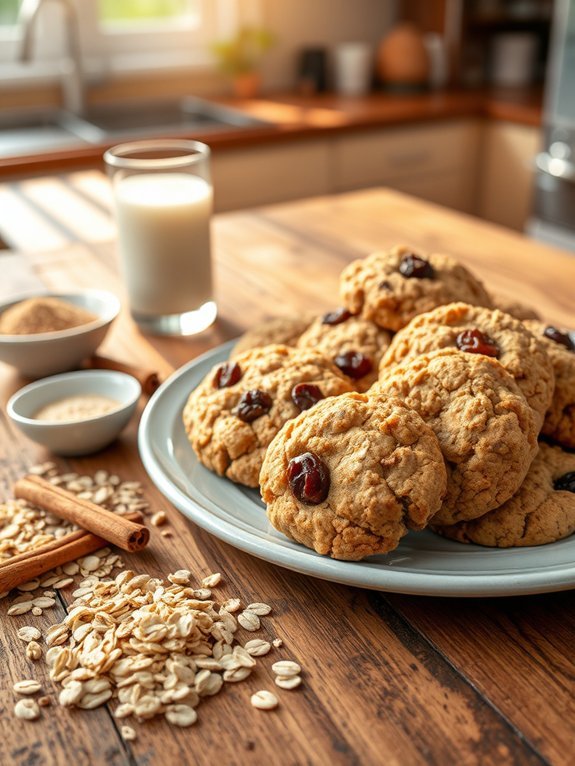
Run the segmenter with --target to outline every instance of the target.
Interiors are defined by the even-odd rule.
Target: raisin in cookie
[[[341,308],[318,317],[302,335],[297,343],[298,347],[316,349],[331,359],[342,372],[351,379],[352,384],[358,391],[366,391],[378,377],[378,368],[382,355],[391,342],[391,334],[368,320],[353,315],[347,309]]]
[[[497,360],[481,355],[467,354],[456,349],[444,349],[420,356],[410,362],[391,368],[370,390],[374,395],[399,397],[420,414],[425,422],[429,424],[438,438],[448,468],[448,488],[446,498],[434,521],[441,524],[451,524],[481,516],[506,502],[519,488],[537,451],[537,434],[536,417],[513,378]]]
[[[404,361],[409,361],[421,354],[444,348],[457,348],[467,353],[484,355],[496,358],[515,379],[525,397],[538,416],[539,430],[552,399],[555,383],[553,369],[543,342],[539,340],[518,320],[503,312],[461,303],[453,303],[416,317],[402,330],[396,334],[381,363],[382,371]]]
[[[289,316],[269,318],[259,323],[242,335],[237,342],[233,349],[232,356],[236,357],[251,349],[276,344],[288,346],[295,346],[299,338],[313,320],[314,316],[310,314],[289,317]]]
[[[206,467],[239,483],[257,488],[259,474],[266,448],[285,422],[324,398],[350,391],[351,387],[347,380],[331,362],[318,352],[295,349],[280,345],[273,345],[246,352],[233,360],[216,366],[190,395],[182,415],[188,437],[198,458]]]
[[[526,320],[525,324],[537,338],[542,340],[549,356],[555,375],[555,391],[543,424],[542,433],[565,447],[575,448],[575,333],[566,332],[540,322]]]
[[[565,452],[560,448],[542,443],[538,452],[521,487],[515,495],[499,508],[475,520],[448,526],[433,526],[433,530],[446,537],[462,542],[470,542],[485,546],[504,548],[519,546],[533,546],[551,543],[571,535],[575,530],[575,455]]]
[[[393,399],[375,401],[365,394],[353,393],[323,401],[284,426],[269,446],[261,473],[261,487],[269,518],[274,527],[290,538],[320,553],[337,559],[354,560],[393,550],[409,529],[421,529],[440,506],[446,488],[446,470],[436,437],[420,417],[401,402]]]
[[[433,254],[424,257],[414,253],[404,246],[398,246],[387,252],[377,252],[363,259],[355,261],[344,269],[340,278],[340,293],[344,304],[353,314],[359,314],[386,329],[399,330],[415,316],[439,306],[460,300],[470,304],[491,307],[492,302],[483,285],[466,268],[453,258],[445,255]]]

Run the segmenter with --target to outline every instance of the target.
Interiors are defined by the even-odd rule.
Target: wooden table
[[[282,706],[268,714],[250,708],[249,695],[258,688],[274,688],[268,662],[252,677],[201,706],[199,724],[181,731],[159,720],[137,725],[138,740],[124,743],[109,710],[71,711],[52,705],[38,722],[19,722],[13,716],[12,682],[33,675],[52,687],[38,664],[31,671],[16,633],[22,618],[6,617],[8,598],[0,602],[0,765],[44,764],[168,766],[186,764],[438,764],[573,764],[575,755],[574,696],[575,599],[573,591],[533,597],[467,600],[415,597],[364,591],[307,578],[256,560],[217,540],[184,519],[165,502],[146,477],[137,455],[135,421],[115,446],[95,457],[57,462],[84,473],[103,467],[143,481],[152,506],[166,509],[175,535],[168,539],[155,535],[150,549],[142,556],[125,557],[132,568],[161,575],[185,566],[199,575],[218,570],[225,575],[223,593],[271,603],[275,611],[264,632],[284,640],[283,656],[295,658],[304,667],[305,683],[298,691],[282,693]],[[575,258],[504,230],[386,190],[374,190],[222,216],[214,224],[220,320],[204,337],[187,340],[147,338],[140,335],[125,312],[114,326],[103,351],[159,370],[162,375],[267,315],[281,310],[323,309],[337,304],[337,273],[350,259],[399,241],[456,254],[494,289],[536,305],[551,322],[574,325]],[[59,288],[97,286],[122,292],[112,243],[99,241],[98,232],[42,194],[43,225],[79,232],[75,242],[44,251],[0,255],[0,294],[41,284]],[[12,429],[3,410],[0,414],[0,477],[4,494],[17,476],[47,455]],[[97,175],[91,181],[95,219],[111,228],[105,186]],[[0,366],[2,402],[23,383],[12,370]],[[32,622],[44,628],[63,617],[70,593],[64,590],[60,605]],[[55,184],[57,179],[38,180],[38,190]],[[87,191],[77,199],[83,204],[91,198]]]

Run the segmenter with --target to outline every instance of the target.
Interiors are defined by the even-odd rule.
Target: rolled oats
[[[17,634],[20,639],[28,643],[32,641],[36,641],[41,638],[41,632],[36,627],[30,626],[24,626],[19,629]]]
[[[272,672],[278,676],[285,677],[290,677],[298,675],[301,673],[301,668],[299,664],[293,661],[285,660],[275,662],[272,666]]]
[[[25,679],[17,682],[13,684],[13,691],[18,694],[23,695],[33,695],[40,691],[42,687],[38,681],[31,679]]]
[[[122,738],[126,741],[132,741],[136,740],[137,736],[136,731],[131,727],[127,725],[123,725],[120,730]]]
[[[165,715],[166,719],[172,724],[181,727],[187,727],[193,724],[197,721],[197,714],[193,707],[181,704],[169,705]]]
[[[209,575],[202,579],[201,583],[203,588],[211,588],[217,586],[221,581],[222,577],[221,573],[217,572]]]
[[[248,654],[252,656],[263,656],[269,653],[272,647],[270,643],[266,641],[259,639],[253,639],[245,643],[244,647]]]
[[[276,685],[281,688],[287,690],[292,690],[300,686],[302,682],[301,676],[297,675],[287,677],[283,676],[276,676],[275,681]]]
[[[259,630],[261,626],[260,619],[254,612],[244,611],[239,614],[237,619],[240,625],[246,630],[252,632]]]
[[[42,655],[42,650],[40,644],[33,640],[27,644],[26,651],[26,655],[30,660],[35,661],[39,660]]]
[[[164,525],[167,521],[167,517],[165,511],[158,511],[152,515],[150,519],[150,523],[155,527],[159,527]]]
[[[245,610],[253,613],[259,616],[265,616],[270,613],[272,608],[268,604],[257,602],[248,605]]]
[[[32,699],[22,699],[17,702],[14,707],[14,713],[18,719],[33,720],[40,718],[40,709],[36,701]]]
[[[266,690],[260,690],[252,695],[250,699],[252,706],[261,710],[271,710],[277,707],[279,703],[277,697],[272,693]]]

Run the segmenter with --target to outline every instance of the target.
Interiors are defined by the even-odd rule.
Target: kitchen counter
[[[523,125],[538,126],[541,122],[541,91],[504,90],[495,92],[477,91],[437,92],[397,95],[378,93],[359,98],[344,98],[329,94],[305,97],[286,94],[246,101],[218,99],[218,103],[227,104],[268,122],[267,125],[229,131],[215,131],[205,135],[198,133],[192,137],[208,142],[215,152],[231,151],[238,148],[306,139],[389,126],[471,117],[511,121]],[[47,172],[64,166],[69,169],[100,165],[103,151],[117,141],[107,143],[77,146],[73,148],[54,148],[49,152],[0,158],[0,176],[5,178]]]
[[[155,529],[151,547],[141,555],[122,555],[129,567],[158,576],[185,567],[200,576],[218,570],[224,577],[218,594],[271,603],[274,612],[264,620],[264,636],[283,638],[284,648],[263,659],[257,674],[199,706],[199,723],[185,731],[160,721],[136,724],[137,740],[125,743],[109,710],[72,711],[59,708],[41,662],[27,662],[17,630],[26,623],[43,629],[64,618],[75,585],[60,590],[57,605],[38,618],[6,616],[12,597],[0,601],[1,682],[0,764],[73,764],[80,766],[160,766],[169,764],[230,765],[368,764],[514,766],[567,766],[574,750],[573,645],[575,637],[575,591],[500,599],[447,599],[372,592],[312,579],[257,560],[221,542],[185,520],[161,496],[147,478],[138,457],[135,421],[114,446],[90,458],[57,461],[61,469],[92,473],[99,467],[142,482],[153,509],[166,509],[173,537],[162,538]],[[101,352],[168,375],[177,367],[276,312],[322,311],[337,304],[337,274],[349,260],[400,241],[455,254],[495,291],[535,305],[550,323],[573,326],[574,258],[509,231],[388,190],[376,189],[217,216],[214,223],[214,247],[220,316],[215,326],[203,336],[187,340],[151,338],[140,335],[124,309]],[[62,178],[30,180],[30,192],[44,204],[41,220],[57,229],[59,220],[74,220],[77,241],[51,249],[1,255],[0,297],[44,285],[50,288],[102,287],[125,298],[116,263],[113,225],[104,199],[97,194],[99,175],[83,174],[81,191],[75,178],[67,179],[67,196],[53,196]],[[49,456],[19,435],[3,415],[0,419],[0,463],[2,494],[29,466]],[[259,688],[274,688],[269,666],[280,657],[292,658],[302,665],[304,682],[297,691],[278,691],[282,703],[276,711],[262,712],[251,708],[248,697]],[[12,683],[33,676],[40,679],[52,701],[38,722],[15,721]],[[2,402],[24,382],[12,371],[0,364],[0,394]],[[37,220],[20,211],[21,243]],[[93,217],[88,219],[85,206],[91,187]]]

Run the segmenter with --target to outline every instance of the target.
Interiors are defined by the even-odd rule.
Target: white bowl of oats
[[[20,295],[0,304],[0,360],[16,368],[24,377],[37,378],[74,369],[83,360],[92,355],[103,340],[120,309],[120,300],[112,293],[104,290],[87,289],[70,292],[49,292]]]
[[[29,384],[13,395],[7,404],[7,412],[11,420],[27,437],[49,449],[53,453],[63,455],[83,455],[90,454],[106,447],[119,435],[134,413],[141,393],[140,383],[132,376],[124,373],[106,370],[87,370],[54,375]]]

